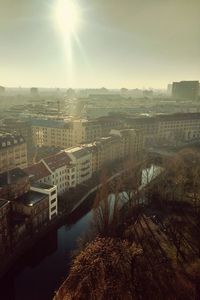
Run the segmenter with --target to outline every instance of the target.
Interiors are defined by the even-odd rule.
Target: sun
[[[56,16],[57,22],[59,26],[61,31],[62,31],[66,34],[72,34],[76,32],[78,28],[78,26],[80,22],[80,16],[78,7],[75,2],[74,0],[57,0],[56,3]]]

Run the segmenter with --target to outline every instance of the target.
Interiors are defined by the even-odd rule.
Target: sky
[[[0,0],[0,84],[7,87],[16,86],[28,87],[35,86],[39,87],[92,88],[99,88],[103,86],[109,88],[164,88],[173,81],[188,80],[200,80],[200,0],[84,0],[63,0],[73,2],[79,12],[78,25],[75,31],[70,33],[60,26],[56,11],[59,0]]]

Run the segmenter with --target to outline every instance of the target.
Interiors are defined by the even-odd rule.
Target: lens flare
[[[80,19],[80,17],[78,7],[74,1],[72,0],[57,0],[56,7],[56,18],[61,31],[66,34],[72,34],[76,32],[77,31]]]

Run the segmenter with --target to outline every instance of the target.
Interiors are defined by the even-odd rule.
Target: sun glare
[[[76,1],[70,0],[57,0],[56,9],[56,18],[61,31],[62,31],[65,33],[70,34],[75,33],[78,28],[80,17],[78,7],[75,2]]]

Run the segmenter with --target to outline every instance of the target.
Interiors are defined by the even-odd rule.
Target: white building
[[[92,177],[92,154],[88,147],[84,146],[79,146],[81,147],[75,147],[68,149],[65,150],[71,160],[72,164],[75,166],[75,170],[76,172],[74,173],[75,177],[76,185],[78,185],[86,181]]]
[[[75,175],[75,167],[69,156],[64,152],[66,151],[62,151],[62,152],[44,159],[42,161],[46,167],[47,167],[51,174],[48,184],[49,183],[57,186],[58,194],[61,194],[68,190],[70,187],[74,187],[76,186]]]
[[[30,190],[44,194],[48,195],[49,197],[49,220],[50,220],[55,217],[58,213],[57,195],[57,188],[55,185],[51,185],[42,183],[35,183],[31,185]]]
[[[74,187],[76,186],[75,175],[75,168],[71,161],[69,157],[65,152],[66,151],[63,151],[59,153],[43,159],[38,163],[30,166],[23,170],[28,174],[28,175],[31,182],[44,183],[57,186],[57,190],[58,194],[61,194],[68,190],[70,187]]]

